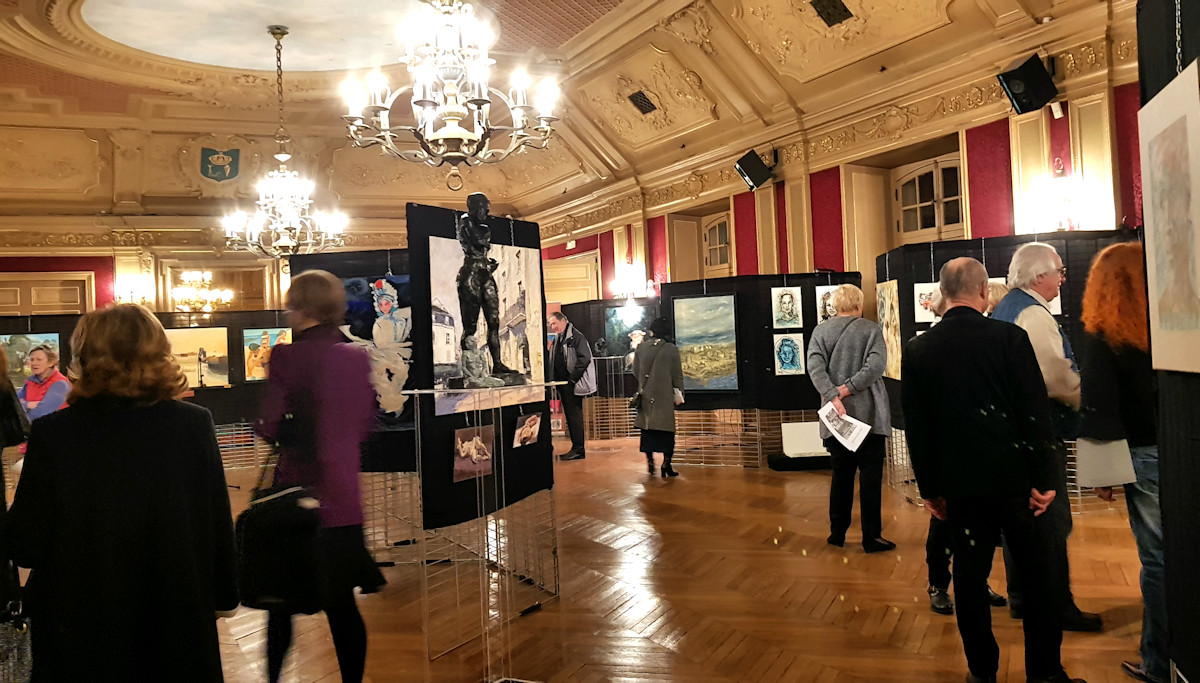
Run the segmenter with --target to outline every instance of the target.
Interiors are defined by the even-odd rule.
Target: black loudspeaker
[[[1035,54],[1022,62],[1015,62],[997,77],[999,81],[1012,103],[1016,113],[1023,114],[1041,109],[1057,96],[1058,90],[1053,81],[1051,73],[1047,70],[1039,56]]]
[[[735,163],[735,168],[751,190],[755,190],[763,186],[773,178],[773,174],[754,150],[750,150]]]

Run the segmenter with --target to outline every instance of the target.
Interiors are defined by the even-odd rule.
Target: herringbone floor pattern
[[[587,460],[556,464],[556,499],[559,513],[562,598],[517,621],[512,631],[514,676],[541,681],[788,681],[826,683],[860,681],[963,681],[966,666],[953,617],[935,615],[928,608],[924,554],[927,515],[885,489],[885,535],[900,546],[896,552],[866,556],[853,529],[845,550],[826,545],[828,473],[689,467],[676,479],[649,478],[633,440],[590,443]],[[1071,548],[1073,586],[1081,607],[1102,613],[1107,628],[1100,634],[1065,634],[1063,654],[1068,671],[1093,683],[1127,682],[1118,667],[1122,658],[1135,658],[1140,627],[1139,565],[1123,507],[1088,505],[1089,513],[1077,517]],[[468,645],[430,664],[424,659],[417,573],[413,567],[388,569],[389,587],[383,594],[359,598],[370,636],[367,675],[371,681],[470,681],[483,679],[478,646]],[[265,617],[256,611],[247,610],[221,624],[227,681],[264,681]],[[320,616],[299,618],[286,681],[338,681],[337,665],[325,620]],[[994,610],[995,630],[1002,649],[1000,680],[1024,681],[1020,625],[1003,610]],[[998,556],[991,584],[1003,593],[1003,565]]]

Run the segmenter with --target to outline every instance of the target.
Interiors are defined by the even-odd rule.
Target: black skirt
[[[673,454],[675,442],[675,433],[671,431],[648,429],[642,429],[640,439],[640,451],[644,453],[654,453]]]
[[[347,595],[352,595],[355,588],[360,588],[363,593],[375,593],[387,584],[374,560],[365,547],[362,525],[323,527],[318,535],[318,557],[322,570],[322,596],[325,604],[334,604],[345,601]]]

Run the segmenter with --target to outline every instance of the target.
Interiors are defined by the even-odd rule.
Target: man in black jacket
[[[1001,530],[1010,545],[1018,565],[1027,576],[1047,576],[1052,568],[1051,536],[1041,516],[1055,497],[1054,444],[1048,399],[1034,351],[1026,333],[1014,325],[984,318],[988,295],[986,269],[973,258],[957,258],[944,265],[940,275],[940,287],[948,309],[941,323],[906,345],[903,361],[902,401],[909,452],[926,507],[937,517],[950,522],[954,559],[953,575],[959,629],[970,671],[969,683],[996,682],[1000,651],[992,633],[986,584]],[[1039,594],[1028,602],[1025,622],[1026,672],[1028,683],[1083,683],[1068,677],[1061,666],[1062,610],[1048,582],[1039,581],[1029,588]]]
[[[550,376],[553,381],[567,381],[567,386],[559,387],[558,392],[572,444],[571,450],[561,456],[560,460],[576,460],[585,458],[585,439],[582,406],[584,398],[596,392],[595,375],[589,341],[561,312],[552,312],[548,317],[548,325],[556,337],[552,348]]]

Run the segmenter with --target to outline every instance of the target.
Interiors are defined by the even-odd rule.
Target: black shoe
[[[930,586],[927,590],[929,597],[931,610],[936,613],[944,615],[950,615],[954,614],[954,606],[947,589]]]
[[[1009,609],[1011,619],[1024,620],[1023,607],[1017,606],[1010,604]]]
[[[988,586],[988,602],[993,607],[1004,607],[1008,605],[1008,601],[1006,597],[997,593]]]
[[[831,533],[827,539],[827,544],[839,547],[843,547],[845,542],[845,537],[844,533],[840,534],[836,533]]]
[[[863,548],[866,553],[872,553],[889,551],[896,549],[896,544],[881,537],[870,540],[865,540],[863,543]]]
[[[565,461],[570,460],[577,460],[585,458],[585,453],[582,451],[577,451],[573,450],[566,453],[558,458]]]
[[[1124,673],[1134,679],[1148,683],[1165,683],[1165,679],[1152,675],[1144,669],[1142,664],[1131,661],[1122,661],[1121,668]]]
[[[661,468],[661,475],[663,478],[676,477],[680,474],[673,469],[670,464],[664,464]]]
[[[1073,678],[1064,672],[1062,672],[1050,678],[1037,677],[1027,677],[1026,682],[1029,683],[1086,683],[1085,679]]]
[[[966,679],[966,683],[996,683],[998,679],[994,676],[986,677],[979,677],[972,674],[968,672]]]
[[[1100,615],[1088,612],[1077,611],[1064,617],[1062,627],[1064,631],[1085,632],[1101,632],[1103,629],[1103,624]]]
[[[655,463],[654,458],[652,454],[646,454],[646,457],[649,475],[652,476],[655,474]]]

